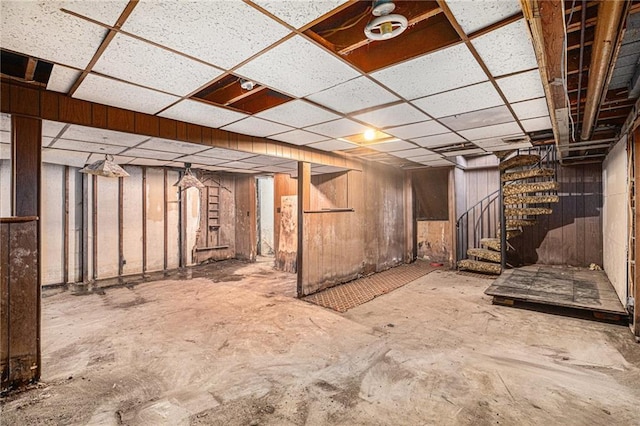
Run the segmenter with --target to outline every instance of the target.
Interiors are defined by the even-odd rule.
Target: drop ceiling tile
[[[343,113],[348,113],[389,103],[399,100],[399,98],[366,77],[359,77],[314,94],[308,96],[308,99]]]
[[[274,20],[244,2],[232,1],[159,2],[154,0],[141,0],[123,26],[123,30],[226,69],[229,69],[289,34],[289,30]]]
[[[542,130],[551,129],[552,127],[549,115],[544,117],[540,117],[526,120],[522,120],[521,123],[524,128],[526,132],[532,132]]]
[[[368,128],[365,126],[348,119],[341,119],[308,127],[304,129],[306,130],[333,138],[345,137],[365,132]]]
[[[329,140],[325,141],[316,143],[308,145],[310,147],[317,149],[328,151],[333,151],[346,150],[353,149],[358,147],[358,145],[343,141],[339,140]]]
[[[253,169],[259,166],[255,165],[257,164],[239,161],[233,161],[231,162],[223,163],[219,165],[219,167],[223,167],[237,169]]]
[[[60,149],[46,148],[42,148],[42,162],[47,163],[77,167],[82,167],[88,163],[89,153],[70,151]]]
[[[374,78],[406,99],[411,100],[488,80],[487,76],[468,49],[463,43],[458,45],[419,57],[384,69],[371,74]]]
[[[357,77],[359,73],[331,54],[300,36],[295,36],[240,67],[235,73],[250,79],[258,81],[279,91],[299,97],[303,97],[320,91]]]
[[[126,164],[130,162],[135,159],[132,157],[122,156],[118,155],[114,155],[113,157],[113,161],[122,166],[122,165]],[[106,159],[104,154],[91,154],[88,159],[86,163],[86,164],[90,164],[96,161],[102,160]]]
[[[309,132],[302,130],[294,130],[289,132],[288,132],[270,136],[270,139],[281,141],[297,145],[305,145],[311,143],[322,141],[328,139],[328,137]]]
[[[446,92],[412,101],[413,104],[433,117],[438,118],[472,111],[501,105],[504,103],[499,94],[490,82],[482,83]]]
[[[514,120],[514,117],[506,106],[502,105],[502,106],[491,108],[448,117],[441,118],[440,122],[455,131],[467,130],[472,128],[483,127],[490,125],[506,123]]]
[[[291,127],[269,121],[254,117],[249,117],[244,119],[223,127],[223,130],[259,137],[264,137],[293,130]]]
[[[409,160],[415,162],[422,163],[426,162],[435,161],[439,159],[442,159],[442,155],[441,155],[437,153],[431,153],[433,154],[419,156],[415,157],[411,157],[407,158]]]
[[[498,22],[521,11],[520,2],[517,0],[447,0],[447,4],[458,22],[467,35],[476,31]]]
[[[221,70],[177,54],[137,39],[119,33],[114,38],[95,65],[93,70],[116,78],[180,96],[186,96],[222,74]]]
[[[0,131],[0,143],[5,144],[10,144],[11,142],[11,133],[6,131]],[[44,138],[43,136],[43,147],[44,145],[44,140],[49,138]]]
[[[41,146],[43,147],[47,147],[52,144],[52,143],[54,139],[55,138],[43,136]],[[9,141],[11,140],[9,139],[8,139]]]
[[[446,159],[437,159],[439,160],[427,161],[421,162],[421,164],[426,165],[430,167],[447,167],[454,166],[454,164],[450,161]]]
[[[491,152],[505,151],[506,150],[524,149],[532,147],[531,143],[526,142],[528,143],[514,144],[504,144],[499,146],[495,146],[490,149]]]
[[[359,120],[367,123],[378,129],[388,127],[397,126],[429,120],[431,118],[411,105],[406,103],[402,103],[400,104],[388,107],[384,107],[376,110],[354,115],[353,117]]]
[[[162,151],[157,151],[153,150],[136,148],[133,148],[121,153],[123,155],[133,157],[137,157],[149,159],[165,160],[165,162],[168,161],[173,160],[182,155],[183,154],[178,153],[174,153]]]
[[[491,150],[494,146],[513,145],[515,144],[511,143],[505,143],[505,140],[522,138],[523,139],[526,137],[520,132],[514,134],[497,137],[473,140],[473,144],[482,148],[486,150]]]
[[[72,97],[76,98],[135,111],[151,114],[155,114],[162,109],[179,100],[179,98],[174,96],[104,77],[93,74],[88,74]]]
[[[110,145],[115,145],[127,147],[131,147],[149,139],[149,137],[140,135],[88,127],[76,125],[70,125],[64,133],[63,138],[68,139],[98,143]]]
[[[94,153],[109,154],[113,155],[118,154],[127,148],[122,146],[109,145],[98,143],[94,143],[82,141],[65,139],[59,139],[53,144],[53,148],[70,150],[75,151],[80,151],[90,153]]]
[[[278,165],[272,165],[270,166],[264,166],[256,167],[255,170],[270,173],[283,173],[292,171],[292,169]]]
[[[3,131],[11,131],[11,118],[10,114],[0,113],[0,130]]]
[[[161,160],[145,158],[136,158],[127,163],[129,165],[152,166],[160,167],[165,165],[168,162],[165,160]]]
[[[9,144],[5,143],[0,143],[0,160],[7,160],[11,158],[11,148]]]
[[[112,26],[115,24],[127,5],[128,0],[112,0],[86,1],[73,0],[69,1],[65,1],[63,7],[65,9],[90,18],[99,22]]]
[[[252,1],[295,28],[300,28],[313,21],[346,2],[345,0],[318,0],[310,1],[288,0],[281,1],[265,0],[252,0]]]
[[[198,155],[184,155],[186,156],[179,157],[175,159],[175,162],[179,164],[178,167],[182,167],[184,163],[194,163],[206,165],[215,165],[223,163],[229,160],[223,159],[217,158]]]
[[[516,122],[508,122],[510,123],[505,123],[461,131],[458,133],[469,140],[480,139],[503,136],[507,135],[516,134],[522,131]]]
[[[300,128],[325,122],[340,118],[340,116],[303,100],[293,100],[254,115],[257,117],[269,120],[297,128]]]
[[[387,133],[402,139],[411,139],[419,137],[441,134],[450,132],[447,128],[435,121],[431,120],[432,121],[427,121],[393,128],[385,129],[385,133]]]
[[[60,65],[54,65],[47,85],[46,89],[62,93],[68,93],[72,86],[81,74],[81,72],[71,68]]]
[[[248,116],[245,114],[197,101],[187,99],[181,101],[159,114],[159,116],[215,128],[218,128]]]
[[[188,143],[166,139],[160,138],[153,138],[148,141],[138,146],[138,148],[149,149],[159,151],[171,152],[183,154],[191,154],[205,150],[209,147],[203,145]]]
[[[2,48],[26,54],[34,57],[83,69],[87,66],[107,33],[105,28],[61,11],[60,7],[65,5],[65,1],[1,1],[0,6],[0,44]]]
[[[221,148],[214,148],[198,153],[198,155],[211,157],[229,160],[242,160],[256,155],[254,153],[250,153],[239,151],[232,150]]]
[[[541,79],[538,69],[498,79],[497,82],[500,88],[510,103],[543,97],[544,95],[544,90],[541,83]]]
[[[332,166],[317,166],[315,165],[311,168],[312,172],[317,172],[318,174],[322,174],[335,173],[348,171],[350,169],[340,167]]]
[[[546,98],[539,98],[521,102],[510,104],[515,113],[519,120],[523,120],[527,119],[540,117],[545,116],[549,114]]]
[[[56,137],[60,132],[66,125],[66,123],[56,122],[55,121],[43,120],[42,123],[42,135],[48,137]]]
[[[528,30],[524,18],[476,38],[472,42],[486,66],[494,77],[535,68],[538,66],[537,61]]]
[[[448,152],[442,154],[446,157],[451,157],[468,155],[484,153],[486,152],[483,149],[479,148],[470,148],[472,149],[467,149],[463,150]]]
[[[246,159],[242,160],[247,163],[253,163],[257,167],[261,165],[275,165],[284,163],[289,161],[288,159],[280,157],[269,156],[265,155],[258,155],[258,156],[246,158]]]
[[[391,152],[390,154],[394,156],[407,159],[407,158],[414,157],[419,157],[432,154],[432,153],[433,152],[423,148],[413,148],[413,149]]]
[[[380,143],[369,145],[366,147],[380,152],[388,152],[404,150],[416,148],[417,147],[413,144],[405,141],[399,140],[392,141]]]

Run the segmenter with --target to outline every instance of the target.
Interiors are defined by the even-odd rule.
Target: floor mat
[[[408,265],[403,265],[378,273],[327,289],[301,299],[340,312],[345,312],[350,309],[365,303],[379,296],[387,293],[405,285],[431,272],[437,268],[424,261],[417,261]]]

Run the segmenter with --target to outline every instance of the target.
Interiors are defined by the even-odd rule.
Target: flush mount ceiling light
[[[251,91],[255,87],[255,83],[254,82],[250,80],[240,79],[240,84],[241,88],[247,91]]]
[[[113,177],[117,178],[130,176],[125,170],[113,161],[113,155],[105,155],[105,159],[97,161],[91,164],[86,166],[80,170],[80,173],[88,174],[106,177]]]
[[[399,140],[393,136],[378,130],[371,129],[367,129],[365,132],[342,138],[338,138],[340,140],[348,142],[362,146],[366,146],[378,144],[388,142],[394,142]]]
[[[364,32],[367,38],[371,40],[386,40],[396,37],[405,31],[408,25],[408,20],[404,16],[397,14],[391,14],[395,9],[395,4],[390,0],[373,0],[372,14],[376,17],[365,26]]]
[[[173,185],[182,189],[186,189],[194,187],[200,189],[204,188],[206,186],[196,178],[192,173],[190,168],[191,164],[190,163],[185,163],[185,173],[178,182]]]

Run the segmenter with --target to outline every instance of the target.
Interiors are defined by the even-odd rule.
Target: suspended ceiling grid
[[[71,1],[26,2],[2,0],[1,49],[15,52],[55,64],[45,87],[81,99],[236,132],[329,151],[341,151],[402,167],[451,165],[453,157],[530,146],[525,135],[548,131],[551,125],[529,32],[517,0],[417,2],[428,8],[419,21],[395,39],[369,43],[361,41],[345,53],[336,52],[316,29],[340,14],[362,13],[362,2],[322,1],[232,1],[210,2],[150,1],[130,2],[119,0],[96,2]],[[203,98],[201,92],[229,76],[248,79],[291,100],[252,114],[230,105],[215,104]],[[403,50],[419,30],[422,38],[439,37],[446,25],[450,37],[426,52],[407,51],[401,61],[378,68],[350,63],[350,55],[385,55],[386,50]],[[388,142],[361,147],[344,138],[364,132],[368,128],[380,129],[394,138]],[[146,153],[163,141],[149,140],[133,154],[156,155],[149,160],[165,161],[169,156]],[[363,27],[370,17],[357,15],[358,25]],[[398,13],[413,2],[398,2]],[[61,148],[56,141],[51,149]]]

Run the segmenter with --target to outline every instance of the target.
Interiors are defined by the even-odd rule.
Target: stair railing
[[[456,222],[457,242],[456,261],[466,258],[466,253],[469,247],[480,247],[480,239],[492,237],[497,229],[498,223],[496,203],[499,199],[499,190],[496,190],[482,199],[460,216]]]

